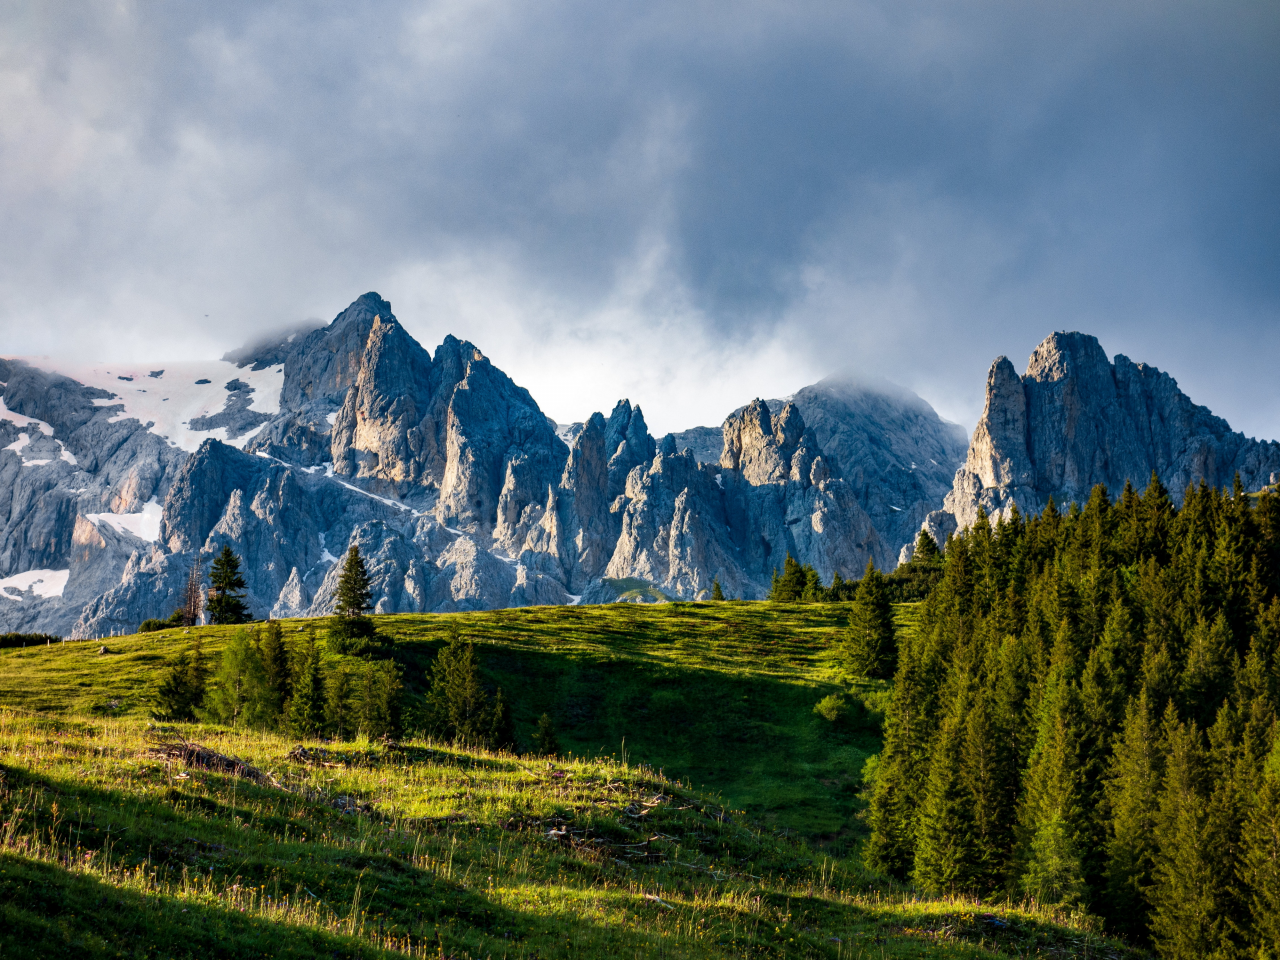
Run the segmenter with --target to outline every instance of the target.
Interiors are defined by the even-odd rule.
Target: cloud
[[[751,396],[784,394],[835,369],[873,372],[908,385],[960,423],[976,419],[987,365],[999,353],[1020,361],[1051,329],[1087,329],[1109,349],[1168,369],[1193,396],[1253,435],[1280,436],[1280,401],[1271,385],[1280,329],[1280,134],[1271,112],[1280,88],[1280,10],[1269,4],[1174,2],[1158,5],[881,2],[599,4],[572,0],[533,5],[497,0],[315,4],[291,2],[145,6],[127,1],[12,7],[0,20],[0,327],[9,353],[174,359],[216,356],[272,326],[331,317],[359,293],[376,288],[428,347],[448,331],[473,340],[559,419],[576,419],[629,393],[660,431],[715,421]]]

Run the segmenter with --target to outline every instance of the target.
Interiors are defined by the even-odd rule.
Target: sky
[[[999,354],[1023,368],[1034,346],[1055,329],[1094,333],[1106,349],[1169,371],[1189,395],[1253,437],[1280,438],[1280,4],[1256,0],[1081,2],[861,0],[609,3],[602,0],[142,3],[0,3],[0,353],[85,360],[206,360],[274,328],[328,321],[366,290],[388,298],[402,324],[431,350],[448,333],[471,340],[563,423],[627,398],[642,406],[655,433],[712,423],[755,396],[782,396],[831,373],[882,376],[915,390],[947,418],[971,428],[981,412],[986,371]]]

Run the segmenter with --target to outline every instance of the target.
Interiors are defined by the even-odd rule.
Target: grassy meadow
[[[476,644],[482,671],[513,707],[518,741],[526,745],[542,712],[554,717],[566,758],[554,760],[452,747],[409,736],[399,743],[304,744],[273,733],[195,724],[157,726],[148,717],[161,670],[191,639],[181,629],[99,641],[0,651],[0,960],[12,957],[381,957],[849,957],[1128,956],[1128,950],[1093,933],[1090,922],[1025,906],[926,899],[862,869],[859,858],[862,767],[879,749],[887,686],[843,677],[830,649],[847,613],[845,606],[718,603],[520,609],[457,615],[375,617],[380,631],[394,637],[410,701],[425,691],[425,672],[454,622]],[[160,751],[156,737],[181,736],[251,766],[237,774],[189,766]],[[816,702],[842,692],[850,707],[835,723],[813,713]],[[198,628],[214,658],[232,628]],[[913,608],[898,608],[899,625],[910,630]],[[287,620],[287,636],[316,624]]]

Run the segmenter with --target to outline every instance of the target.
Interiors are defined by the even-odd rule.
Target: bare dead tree
[[[204,606],[203,575],[202,566],[198,555],[194,562],[186,584],[184,598],[183,619],[184,625],[188,627],[198,625],[200,621]]]

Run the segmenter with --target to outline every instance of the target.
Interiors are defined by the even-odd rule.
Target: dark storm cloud
[[[1280,341],[1280,14],[1274,4],[770,3],[390,3],[32,6],[6,14],[0,80],[0,292],[7,353],[220,353],[271,324],[330,317],[360,292],[377,288],[428,346],[448,331],[473,338],[563,420],[606,405],[624,388],[667,428],[711,420],[755,394],[776,395],[837,367],[874,371],[912,386],[954,418],[973,421],[990,359],[1005,352],[1018,364],[1051,329],[1087,329],[1109,349],[1169,369],[1192,395],[1252,434],[1280,435],[1280,410],[1271,369]]]

